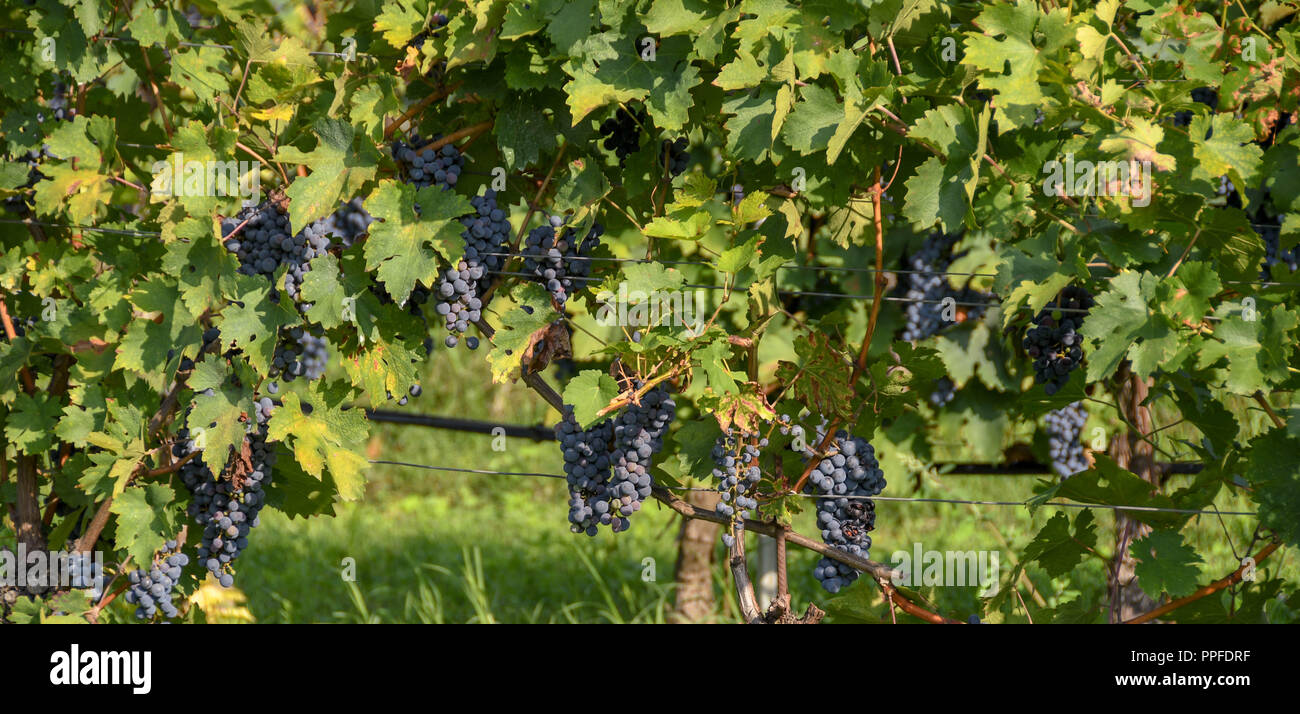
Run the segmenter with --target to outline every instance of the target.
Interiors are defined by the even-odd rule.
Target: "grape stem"
[[[1249,564],[1244,564],[1232,573],[1199,589],[1186,597],[1175,599],[1161,606],[1123,622],[1120,624],[1141,624],[1158,618],[1172,611],[1224,589],[1241,581],[1248,566],[1254,568],[1281,546],[1281,540],[1275,537],[1273,541],[1262,549]]]
[[[389,140],[396,129],[419,113],[430,104],[449,95],[462,85],[458,83],[441,91],[432,93],[406,110],[402,115],[386,126],[383,136],[385,141]]]
[[[872,196],[875,233],[875,267],[872,304],[867,328],[864,336],[848,383],[850,388],[854,389],[858,379],[866,369],[867,358],[870,344],[877,326],[886,280],[883,265],[883,224],[881,200],[881,170],[876,166],[873,176]],[[843,419],[836,419],[828,427],[817,450],[818,455],[812,457],[792,489],[797,494],[805,485],[812,472],[822,460],[822,455],[827,451],[842,423]]]

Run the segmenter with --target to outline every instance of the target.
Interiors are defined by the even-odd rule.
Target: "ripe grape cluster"
[[[649,471],[654,455],[662,449],[664,436],[675,415],[675,402],[664,387],[656,387],[642,397],[639,404],[631,404],[620,416],[604,420],[585,429],[580,428],[570,408],[556,427],[556,435],[561,447],[570,498],[569,522],[572,532],[595,536],[600,525],[609,526],[614,533],[630,528],[629,516],[639,510],[643,501],[652,494],[652,478]]]
[[[367,233],[370,225],[375,220],[363,206],[363,198],[355,197],[349,201],[341,203],[339,208],[327,218],[324,226],[326,234],[336,239],[343,248],[349,248],[361,236]]]
[[[1194,102],[1200,103],[1216,110],[1218,105],[1218,93],[1216,89],[1209,87],[1199,87],[1191,90],[1191,97]],[[1195,114],[1190,110],[1183,110],[1185,111],[1176,112],[1173,117],[1173,126],[1183,128],[1189,126]]]
[[[28,330],[34,328],[37,323],[36,317],[32,316],[24,318],[11,314],[11,320],[16,338],[25,337]],[[0,337],[7,341],[8,337],[7,332],[0,330]]]
[[[439,299],[434,309],[444,320],[448,334],[444,342],[449,349],[458,345],[458,335],[466,333],[469,323],[478,321],[485,306],[484,297],[492,284],[493,276],[503,268],[511,229],[505,211],[497,206],[495,191],[490,190],[470,200],[476,212],[462,217],[464,253],[456,267],[443,270],[435,287]],[[466,345],[471,349],[478,347],[478,338],[466,337]]]
[[[570,497],[569,521],[572,532],[596,536],[599,525],[608,525],[616,533],[628,527],[627,518],[619,517],[617,521],[610,511],[610,458],[609,449],[613,442],[613,423],[608,419],[584,429],[579,426],[570,408],[555,429],[564,460],[564,469]]]
[[[671,176],[675,177],[685,171],[690,161],[690,155],[688,151],[689,141],[686,137],[680,137],[674,141],[664,140],[662,144],[660,159],[660,166],[668,165]]]
[[[675,416],[676,404],[666,389],[659,385],[649,391],[639,399],[639,403],[629,405],[622,415],[613,422],[613,449],[611,453],[612,476],[610,482],[612,505],[625,522],[626,516],[639,510],[643,501],[652,495],[652,478],[649,471],[653,458],[663,448],[663,438]],[[638,390],[644,385],[634,380],[632,387]],[[627,527],[624,521],[622,531]]]
[[[204,529],[198,553],[199,560],[224,588],[234,585],[230,565],[248,545],[248,533],[259,524],[259,513],[265,502],[264,487],[270,484],[275,457],[274,447],[267,443],[267,424],[273,407],[270,398],[264,397],[258,401],[255,413],[256,426],[246,437],[251,459],[252,471],[237,480],[215,475],[199,455],[187,462],[180,469],[181,480],[194,496],[187,513]],[[182,429],[177,433],[181,440],[173,448],[173,453],[180,458],[196,450],[187,429]]]
[[[70,587],[80,589],[88,589],[94,601],[98,601],[106,588],[109,578],[103,573],[102,566],[91,557],[90,553],[82,552],[75,552],[68,555],[65,564],[70,576]]]
[[[711,453],[715,466],[712,473],[719,496],[719,501],[715,508],[717,514],[726,518],[738,529],[743,529],[746,509],[757,509],[758,503],[753,496],[761,479],[761,468],[759,464],[761,449],[768,446],[768,439],[764,438],[757,432],[741,430],[733,427],[728,429],[716,440]],[[722,541],[730,549],[736,541],[731,527],[722,534]]]
[[[181,552],[176,540],[168,540],[165,545],[165,549],[156,554],[149,570],[138,569],[130,572],[128,576],[129,586],[125,596],[125,602],[137,605],[135,616],[139,619],[152,619],[160,610],[166,618],[174,618],[180,613],[173,603],[174,591],[179,583],[184,567],[189,564],[189,557]]]
[[[222,223],[223,238],[227,251],[236,255],[240,263],[239,272],[248,275],[261,275],[273,281],[275,272],[283,265],[288,265],[284,288],[285,293],[297,302],[303,278],[310,269],[309,261],[329,250],[328,219],[317,221],[305,227],[296,235],[291,235],[289,215],[281,212],[270,200],[259,205],[247,207],[233,218],[223,218]],[[233,233],[241,224],[245,224],[238,234]]]
[[[1080,438],[1088,416],[1082,402],[1075,402],[1063,408],[1049,412],[1045,419],[1048,431],[1050,456],[1053,468],[1063,480],[1088,468],[1088,460]]]
[[[392,156],[401,169],[407,183],[419,188],[435,185],[441,186],[445,190],[457,184],[465,162],[465,158],[455,145],[447,144],[438,149],[431,148],[430,144],[440,139],[441,135],[436,135],[427,142],[423,142],[418,134],[412,134],[409,138],[409,143],[397,139],[391,146]]]
[[[605,149],[614,152],[621,166],[625,163],[627,156],[639,150],[642,128],[648,118],[644,110],[639,108],[631,112],[620,106],[615,116],[607,119],[600,125],[599,132],[604,137],[603,144]]]
[[[939,408],[947,405],[956,396],[956,387],[954,382],[949,377],[942,377],[935,381],[935,385],[929,396],[929,401],[934,407]]]
[[[282,328],[268,375],[273,378],[281,377],[287,382],[291,382],[298,377],[302,377],[311,382],[324,375],[328,359],[328,342],[322,335],[314,334],[305,326],[295,326],[288,328]]]
[[[908,301],[904,309],[906,322],[902,335],[903,339],[913,341],[925,339],[956,323],[959,316],[966,320],[975,320],[985,311],[983,304],[988,298],[989,294],[969,288],[956,289],[952,287],[945,272],[956,257],[951,251],[961,236],[935,232],[927,237],[918,251],[908,257],[906,264],[909,271],[901,283]],[[946,316],[944,301],[951,297],[956,313]]]
[[[432,18],[432,27],[424,29],[407,43],[407,47],[420,51],[428,38],[440,36],[440,29],[448,24],[449,18],[444,14],[440,12],[434,14]],[[440,83],[446,73],[446,59],[441,59],[424,75]]]
[[[525,259],[524,271],[546,287],[556,304],[562,308],[569,296],[578,288],[582,287],[591,271],[589,256],[600,243],[604,230],[600,223],[594,223],[584,239],[578,241],[573,229],[564,226],[564,218],[560,216],[550,216],[548,224],[533,229],[527,234],[523,254]]]
[[[1300,245],[1294,246],[1289,250],[1281,250],[1280,241],[1281,216],[1272,214],[1266,210],[1266,204],[1261,204],[1252,219],[1252,224],[1256,232],[1260,235],[1264,242],[1266,251],[1260,273],[1261,279],[1267,281],[1272,280],[1271,267],[1280,263],[1286,266],[1293,272],[1300,268]]]
[[[1086,289],[1074,285],[1066,288],[1033,319],[1034,327],[1027,329],[1022,345],[1032,360],[1036,381],[1044,386],[1045,392],[1049,395],[1055,394],[1068,380],[1068,374],[1080,365],[1082,358],[1082,338],[1078,333],[1088,312],[1094,305],[1093,299]]]
[[[852,435],[844,430],[837,430],[828,452],[811,472],[809,479],[809,491],[817,496],[817,521],[824,544],[862,558],[868,558],[871,539],[868,533],[874,528],[875,518],[874,502],[869,498],[880,493],[887,486],[873,448],[866,440]],[[854,568],[828,558],[821,558],[814,569],[814,574],[827,592],[834,593],[856,580],[859,572]],[[818,444],[824,437],[824,433],[819,433]]]

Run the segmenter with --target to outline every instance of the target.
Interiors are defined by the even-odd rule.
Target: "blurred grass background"
[[[536,477],[475,475],[375,465],[364,501],[340,506],[336,518],[291,519],[268,509],[240,562],[237,587],[242,588],[248,612],[259,622],[594,622],[639,623],[663,622],[673,605],[673,573],[679,517],[654,501],[633,518],[631,530],[616,536],[604,531],[594,538],[569,533],[564,482]],[[922,503],[878,502],[872,556],[880,562],[920,541],[926,550],[997,550],[1004,581],[1017,555],[1058,508],[1046,508],[1032,514],[1025,508]],[[407,411],[520,424],[551,424],[555,417],[541,399],[522,385],[492,385],[483,353],[438,348],[422,382],[425,393],[403,408]],[[454,467],[563,473],[556,444],[509,438],[504,451],[492,451],[493,436],[376,423],[369,447],[369,458]],[[920,480],[892,475],[885,495],[1013,501],[1030,497],[1035,477],[925,476]],[[1183,532],[1204,559],[1202,583],[1232,572],[1254,529],[1252,517],[1202,517]],[[1082,591],[1031,566],[1029,578],[1048,608],[1076,599],[1094,604],[1104,600],[1105,566],[1098,557],[1086,558],[1071,581],[1085,584]],[[810,600],[825,608],[834,597],[822,591],[811,574],[818,555],[791,547],[788,572],[793,601],[800,613]],[[941,613],[963,620],[980,610],[975,586],[922,589],[922,593]],[[719,566],[724,549],[715,550],[716,622],[738,620],[729,574]],[[840,595],[868,603],[887,620],[876,586],[862,577]],[[1113,513],[1096,509],[1099,553],[1109,556],[1113,547]],[[1252,503],[1224,492],[1216,503],[1221,510],[1253,510]],[[815,536],[812,517],[807,510],[796,518],[796,529]],[[1025,621],[1018,612],[984,614],[985,621]],[[1264,566],[1295,569],[1285,550]],[[1031,609],[1039,607],[1024,581],[1020,592]],[[355,566],[355,580],[344,579],[346,559]],[[754,536],[750,536],[751,568],[756,562]],[[1072,522],[1079,510],[1066,510]]]

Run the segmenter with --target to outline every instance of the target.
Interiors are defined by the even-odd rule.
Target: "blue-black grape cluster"
[[[956,395],[956,386],[952,379],[946,377],[942,377],[935,381],[934,387],[929,396],[929,401],[933,407],[940,408],[947,405]]]
[[[321,335],[315,334],[308,328],[301,326],[287,328],[282,328],[268,375],[273,378],[280,378],[287,382],[291,382],[298,377],[302,377],[309,381],[315,381],[325,374],[328,358],[328,341]]]
[[[829,546],[864,559],[868,558],[871,539],[868,533],[874,528],[875,518],[874,502],[869,498],[880,493],[887,486],[873,447],[866,440],[838,429],[826,454],[809,475],[808,490],[817,497],[817,521],[823,541]],[[825,590],[833,594],[857,579],[859,572],[854,568],[828,558],[821,558],[814,569],[814,574]],[[819,432],[818,443],[825,437]]]
[[[274,406],[267,396],[258,400],[255,412],[255,427],[246,437],[252,470],[237,479],[214,475],[201,456],[196,456],[181,467],[179,476],[194,497],[187,511],[204,530],[198,552],[199,560],[224,588],[233,585],[231,564],[247,546],[249,531],[259,524],[259,513],[265,502],[264,488],[270,484],[275,457],[274,447],[267,442],[267,424]],[[180,440],[173,448],[174,456],[183,457],[196,450],[186,428],[178,432]]]
[[[961,236],[935,232],[927,237],[918,251],[908,257],[906,265],[909,271],[901,282],[907,302],[904,310],[906,322],[902,334],[903,339],[911,341],[923,340],[960,321],[977,319],[984,313],[989,294],[969,288],[954,289],[945,272],[956,257],[951,251]],[[955,319],[945,319],[943,300],[951,297],[955,304]]]
[[[304,277],[310,270],[310,260],[328,251],[330,243],[327,218],[315,222],[305,227],[296,235],[291,235],[289,216],[279,210],[273,202],[266,201],[255,207],[247,207],[234,217],[222,219],[222,232],[227,251],[237,256],[240,263],[239,272],[248,275],[261,275],[272,281],[276,271],[283,265],[288,266],[284,288],[285,293],[297,303],[299,299],[300,289]],[[239,233],[232,236],[236,228],[247,222]],[[273,292],[273,300],[278,299]]]
[[[716,440],[711,453],[715,465],[712,471],[716,489],[719,493],[719,500],[714,511],[725,518],[738,529],[743,529],[746,510],[758,508],[758,503],[754,496],[762,476],[760,461],[761,450],[768,445],[768,440],[756,432],[743,431],[733,427],[727,430]],[[722,535],[722,541],[729,549],[734,545],[735,537],[731,528],[727,528]]]
[[[202,346],[199,352],[198,359],[201,360],[204,354],[210,352],[216,352],[219,347],[220,333],[219,328],[213,327],[205,328],[202,338]],[[188,357],[182,357],[178,368],[182,371],[189,371],[194,369],[195,365],[195,360]],[[174,357],[174,350],[168,352],[167,357],[169,361]],[[232,356],[236,350],[231,350],[226,356]]]
[[[463,226],[464,253],[456,267],[443,270],[435,287],[438,301],[434,309],[443,318],[448,334],[444,342],[450,349],[458,344],[459,336],[466,332],[469,324],[478,321],[485,306],[484,297],[492,284],[493,276],[503,268],[511,230],[506,212],[497,205],[495,191],[489,190],[471,200],[475,212],[459,218]],[[464,341],[471,350],[478,346],[478,338],[471,336]]]
[[[612,476],[610,482],[612,504],[620,516],[624,517],[639,510],[643,501],[652,495],[652,477],[649,470],[655,454],[662,450],[664,437],[675,416],[677,405],[665,387],[659,386],[652,389],[640,398],[639,403],[629,405],[621,416],[613,420],[613,449],[611,453]],[[639,390],[644,384],[634,381],[632,387]],[[627,530],[625,522],[621,530]]]
[[[1218,102],[1218,93],[1215,88],[1207,87],[1199,87],[1191,90],[1191,97],[1193,101],[1217,110]],[[1189,126],[1195,114],[1190,110],[1183,110],[1175,113],[1173,117],[1173,126],[1183,128]]]
[[[663,140],[660,156],[660,166],[667,165],[671,176],[676,176],[685,171],[690,162],[689,141],[686,137],[680,137],[674,141]]]
[[[446,189],[456,185],[465,163],[465,158],[455,145],[447,144],[438,149],[433,149],[427,145],[440,139],[441,135],[436,135],[425,143],[417,133],[409,136],[409,143],[399,140],[395,141],[391,147],[392,156],[401,169],[406,182],[418,188],[437,185]]]
[[[36,317],[32,316],[23,318],[11,313],[11,320],[14,332],[16,338],[25,337],[28,330],[35,328],[37,321]],[[7,341],[9,339],[6,331],[0,329],[0,337]]]
[[[1272,214],[1267,208],[1268,203],[1262,203],[1252,218],[1252,224],[1256,232],[1260,235],[1264,242],[1266,251],[1260,273],[1261,279],[1267,281],[1272,279],[1271,268],[1275,265],[1281,264],[1286,266],[1293,272],[1300,268],[1300,245],[1294,246],[1288,250],[1282,250],[1280,244],[1281,216]]]
[[[615,533],[627,530],[630,525],[629,516],[639,510],[643,501],[652,494],[652,478],[649,471],[654,457],[662,448],[664,436],[675,415],[675,402],[665,388],[656,387],[641,398],[640,403],[631,405],[619,416],[604,420],[585,429],[579,427],[570,408],[556,427],[556,436],[560,444],[570,497],[569,521],[572,532],[596,536],[600,525],[608,526]]]
[[[349,201],[342,202],[339,208],[326,219],[324,226],[326,234],[338,240],[339,244],[345,249],[351,247],[357,239],[368,232],[370,225],[375,219],[364,209],[362,197],[355,197]]]
[[[1033,319],[1034,326],[1027,330],[1022,345],[1033,362],[1035,378],[1048,395],[1055,394],[1068,380],[1069,373],[1079,367],[1083,358],[1082,347],[1082,336],[1078,334],[1088,311],[1095,305],[1093,299],[1086,289],[1074,285],[1066,288]]]
[[[528,233],[522,255],[525,259],[524,270],[549,291],[555,303],[562,308],[568,298],[575,290],[583,287],[591,271],[590,255],[599,244],[605,228],[599,223],[594,223],[584,239],[579,242],[573,229],[564,226],[564,217],[551,215],[547,224],[535,228]]]
[[[181,552],[176,540],[168,540],[165,545],[165,549],[156,554],[149,570],[139,569],[131,571],[128,575],[129,587],[124,597],[127,603],[137,605],[135,616],[139,619],[151,619],[157,615],[159,611],[167,618],[176,618],[179,612],[173,601],[175,589],[179,583],[184,567],[189,564],[189,557]]]
[[[609,449],[613,442],[613,423],[607,419],[582,430],[570,409],[555,428],[564,461],[564,469],[570,497],[568,518],[572,532],[596,536],[599,525],[608,525],[615,532],[627,529],[627,518],[611,513],[609,480],[611,475]]]
[[[72,588],[89,590],[93,601],[98,601],[102,596],[107,586],[109,579],[102,569],[101,565],[88,552],[73,552],[67,556],[65,563],[69,577],[69,583]]]
[[[1053,468],[1062,480],[1087,469],[1088,462],[1085,450],[1081,440],[1081,435],[1088,416],[1082,402],[1075,402],[1063,408],[1049,412],[1045,418],[1049,441],[1049,450]]]
[[[614,152],[621,165],[625,164],[627,156],[639,150],[642,130],[647,118],[645,111],[639,108],[631,112],[620,106],[615,116],[608,118],[601,124],[599,130],[604,139],[602,144],[606,150]]]

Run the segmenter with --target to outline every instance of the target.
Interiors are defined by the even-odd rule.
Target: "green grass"
[[[590,538],[568,532],[563,482],[542,478],[451,473],[375,465],[364,501],[339,507],[338,516],[291,520],[268,510],[239,564],[238,584],[249,598],[248,608],[262,622],[662,622],[673,603],[672,585],[678,517],[655,502],[636,515],[629,533]],[[882,562],[919,541],[926,550],[997,550],[1005,581],[1016,556],[1058,509],[1046,508],[1032,515],[1026,509],[927,503],[878,502],[872,556]],[[412,411],[525,424],[550,423],[554,416],[538,397],[521,385],[491,385],[482,354],[459,349],[431,359],[423,396],[406,407]],[[509,438],[503,451],[493,451],[493,437],[408,426],[376,425],[369,457],[443,466],[562,473],[555,444]],[[925,477],[918,487],[911,477],[891,476],[886,495],[982,500],[1018,501],[1030,496],[1036,479],[1023,477]],[[1223,576],[1238,565],[1231,542],[1240,554],[1249,540],[1255,519],[1202,517],[1183,532],[1203,559],[1202,582]],[[1100,557],[1087,557],[1071,580],[1073,587],[1031,568],[1033,586],[1051,608],[1077,597],[1096,603],[1104,597],[1105,569]],[[801,610],[811,600],[823,607],[833,598],[821,590],[811,574],[817,554],[791,548],[788,572],[794,603]],[[944,614],[964,619],[979,608],[975,587],[923,588],[923,595]],[[716,620],[737,620],[729,576],[719,567],[714,578],[719,604]],[[874,613],[888,617],[874,584],[861,579],[841,595],[875,605]],[[1098,550],[1107,557],[1113,548],[1113,513],[1097,510]],[[1247,500],[1224,493],[1216,504],[1221,510],[1254,510]],[[810,512],[796,518],[796,529],[815,536]],[[1294,569],[1285,551],[1264,565]],[[991,620],[1024,620],[1012,599],[1012,614],[992,615]],[[355,581],[343,579],[345,557],[355,562]],[[1020,592],[1030,607],[1037,607],[1027,587]],[[651,563],[654,579],[641,578]],[[1064,511],[1073,520],[1080,511]]]

